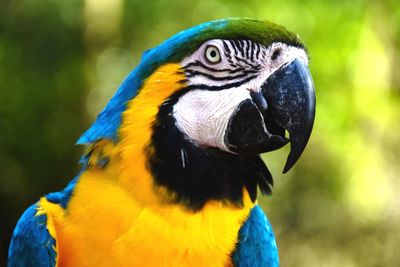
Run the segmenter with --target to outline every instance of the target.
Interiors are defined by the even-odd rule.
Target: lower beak
[[[316,106],[314,85],[307,65],[297,58],[274,72],[263,84],[261,88],[261,93],[251,93],[252,99],[245,100],[238,107],[236,112],[231,119],[228,125],[225,141],[229,149],[235,152],[248,154],[261,153],[278,149],[290,141],[291,145],[291,150],[283,171],[284,173],[290,170],[300,157],[305,148],[311,134],[313,126]],[[287,129],[289,136],[289,140],[284,136]]]

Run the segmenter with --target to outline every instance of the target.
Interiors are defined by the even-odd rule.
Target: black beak
[[[316,104],[314,87],[311,75],[307,66],[301,61],[297,59],[274,72],[264,83],[261,91],[266,100],[269,105],[266,117],[266,124],[267,130],[269,125],[267,120],[271,120],[284,129],[288,131],[291,145],[291,150],[284,168],[283,173],[289,171],[299,158],[304,150],[311,134],[313,126],[315,114],[315,108]]]
[[[315,114],[315,94],[313,82],[307,65],[300,60],[296,59],[274,72],[263,84],[261,88],[261,92],[251,92],[251,98],[241,102],[235,113],[230,119],[225,136],[225,142],[228,148],[232,151],[241,154],[257,154],[278,149],[290,142],[291,144],[291,150],[284,168],[283,173],[287,172],[296,162],[302,154],[309,139],[313,126]],[[284,136],[287,129],[289,135],[289,139]]]

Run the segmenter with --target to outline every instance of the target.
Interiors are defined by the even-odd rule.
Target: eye
[[[219,51],[217,47],[212,45],[210,45],[206,47],[204,54],[204,56],[208,63],[212,64],[216,64],[220,62],[221,60],[221,56]]]

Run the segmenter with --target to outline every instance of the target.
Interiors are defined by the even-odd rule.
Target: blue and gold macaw
[[[78,144],[87,145],[88,149],[82,158],[83,170],[63,191],[47,194],[25,211],[15,229],[10,246],[8,266],[261,266],[279,266],[277,248],[271,225],[257,203],[257,187],[265,194],[271,193],[272,176],[258,154],[278,149],[290,142],[291,148],[284,171],[288,171],[302,154],[311,133],[315,112],[315,94],[308,66],[308,56],[298,36],[275,24],[250,19],[236,18],[208,22],[178,33],[158,46],[145,52],[140,63],[125,80],[91,127],[78,139]]]

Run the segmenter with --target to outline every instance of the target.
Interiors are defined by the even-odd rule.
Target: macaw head
[[[315,112],[315,95],[313,83],[308,67],[308,55],[298,36],[275,24],[251,19],[236,18],[208,22],[178,33],[158,46],[145,52],[139,65],[126,79],[92,126],[78,141],[79,144],[95,144],[107,139],[121,149],[121,156],[131,172],[135,172],[131,166],[141,164],[151,175],[153,184],[166,188],[176,200],[186,202],[192,209],[199,209],[208,199],[225,199],[240,202],[244,187],[254,200],[258,185],[263,193],[269,193],[273,181],[270,173],[258,154],[278,149],[290,142],[291,150],[283,171],[288,171],[300,157],[309,139],[313,125]]]

